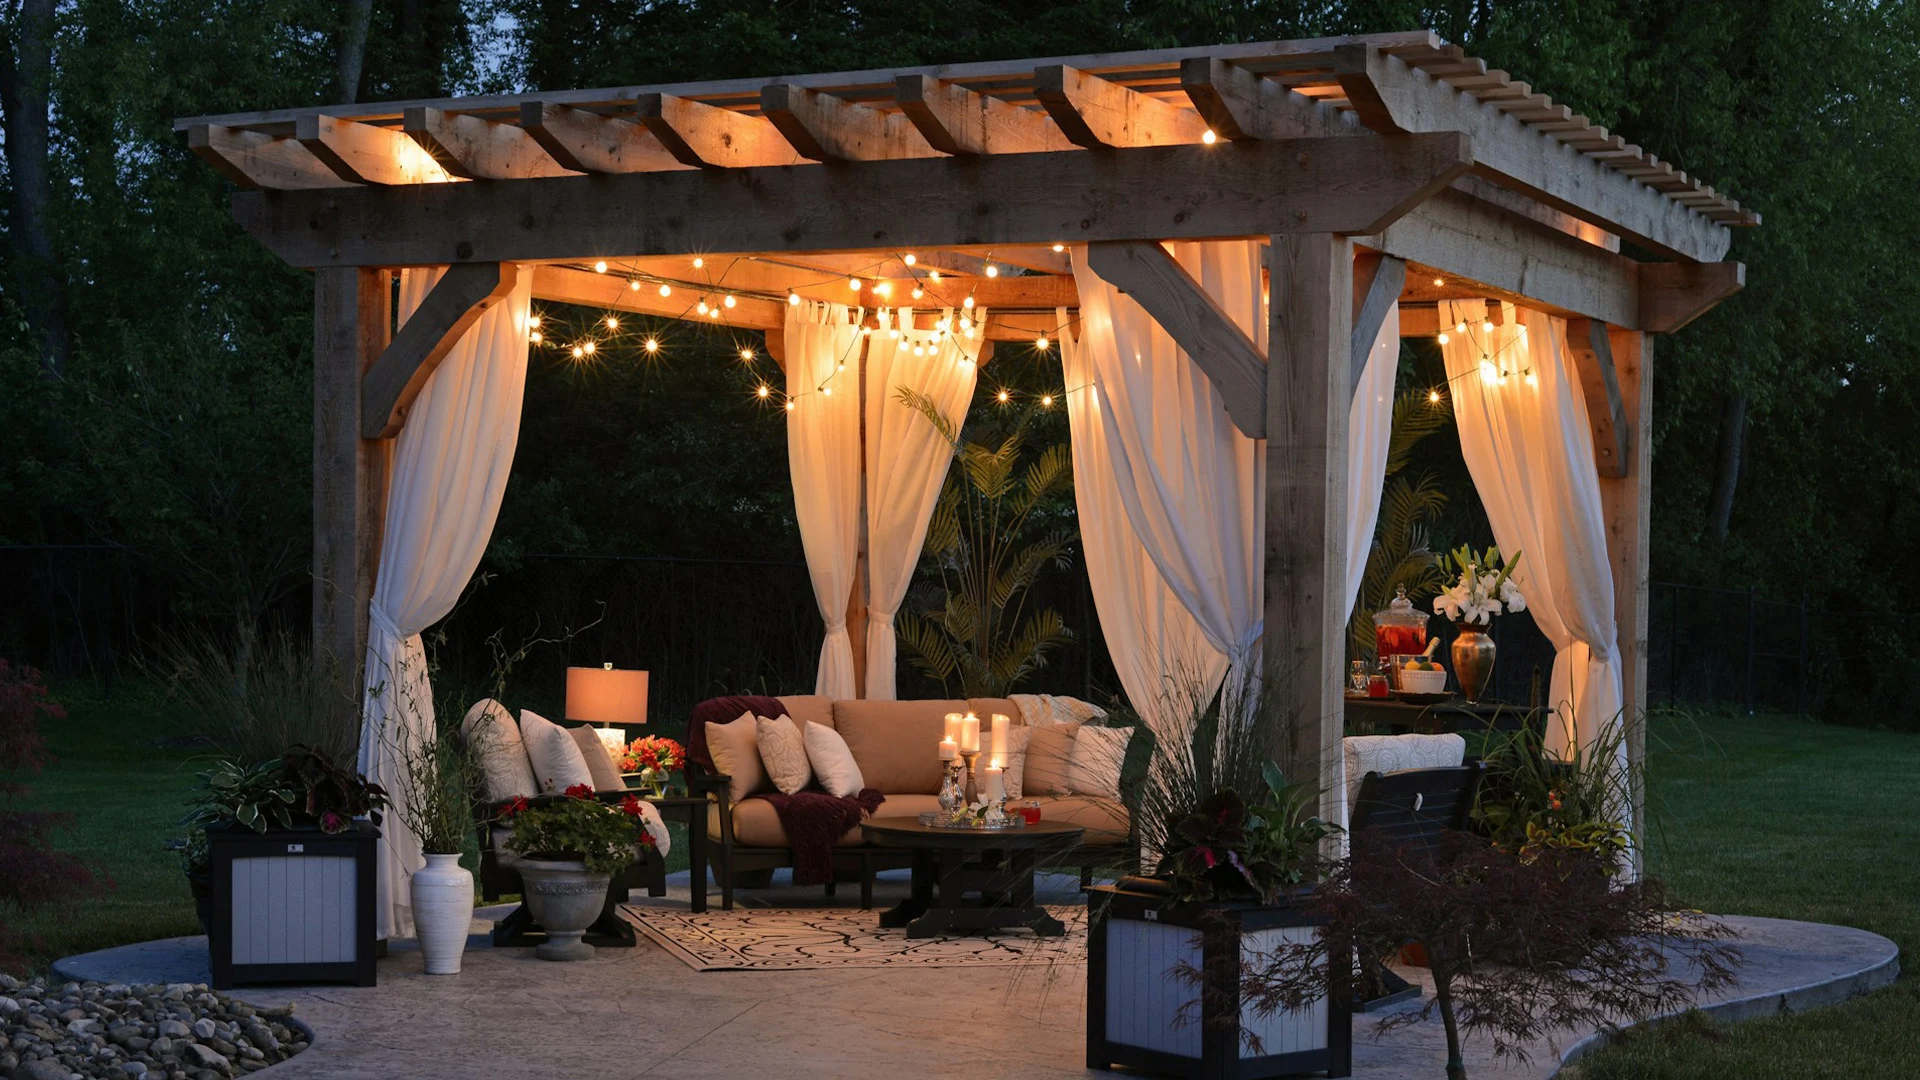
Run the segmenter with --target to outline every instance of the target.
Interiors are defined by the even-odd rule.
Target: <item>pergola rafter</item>
[[[499,295],[502,267],[529,264],[536,298],[684,318],[693,298],[732,297],[705,322],[777,332],[789,297],[882,306],[989,308],[988,340],[1048,334],[1077,299],[1065,245],[1087,245],[1089,265],[1155,317],[1221,390],[1232,422],[1267,445],[1267,664],[1301,668],[1297,723],[1279,753],[1297,765],[1338,745],[1344,483],[1345,425],[1361,355],[1396,301],[1403,336],[1437,331],[1433,302],[1466,297],[1516,301],[1571,320],[1608,511],[1629,703],[1644,702],[1647,333],[1675,330],[1742,287],[1743,268],[1724,260],[1733,227],[1758,224],[1758,214],[1423,30],[1419,32],[722,81],[279,110],[177,120],[190,148],[240,185],[235,217],[288,263],[316,270],[316,632],[323,653],[357,658],[366,614],[337,600],[365,594],[382,444],[404,422],[405,404],[461,323]],[[1265,239],[1271,277],[1268,356],[1158,246],[1171,240]],[[380,283],[397,267],[455,266],[429,302],[432,319],[393,335]],[[1667,262],[1623,255],[1622,240]]]

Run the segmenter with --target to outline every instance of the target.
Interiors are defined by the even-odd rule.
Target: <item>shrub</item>
[[[27,788],[16,779],[0,778],[0,847],[0,970],[21,963],[11,950],[17,943],[8,926],[8,916],[67,897],[98,890],[102,884],[83,860],[52,848],[52,834],[69,820],[71,815],[19,810],[8,804],[26,795]],[[0,774],[18,775],[38,771],[48,759],[38,725],[41,718],[63,719],[65,711],[52,699],[36,669],[13,666],[0,658]]]

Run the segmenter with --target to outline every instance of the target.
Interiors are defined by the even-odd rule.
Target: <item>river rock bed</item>
[[[307,1035],[289,1023],[293,1007],[261,1008],[238,1002],[199,983],[138,985],[68,982],[54,987],[39,981],[23,982],[0,973],[0,1076],[12,1080],[140,1080],[226,1080],[262,1070],[308,1048]]]

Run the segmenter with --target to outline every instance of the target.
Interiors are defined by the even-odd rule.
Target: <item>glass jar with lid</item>
[[[1416,609],[1403,587],[1398,588],[1396,596],[1385,609],[1375,612],[1373,617],[1377,655],[1382,665],[1390,668],[1394,656],[1423,655],[1427,644],[1427,626],[1430,616]]]

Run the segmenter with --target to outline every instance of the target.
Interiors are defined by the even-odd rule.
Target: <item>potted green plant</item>
[[[408,739],[396,747],[400,784],[405,797],[394,803],[393,811],[420,841],[426,865],[409,875],[408,885],[417,939],[428,975],[459,974],[475,907],[473,874],[460,863],[480,783],[479,767],[466,744],[451,730],[432,740]]]
[[[1324,956],[1319,964],[1320,991],[1261,1017],[1240,1009],[1240,971],[1274,948],[1315,939],[1318,921],[1311,896],[1324,866],[1323,848],[1339,829],[1309,812],[1320,792],[1312,783],[1286,781],[1261,744],[1273,711],[1244,685],[1215,695],[1189,686],[1190,723],[1187,743],[1157,746],[1146,777],[1131,799],[1151,877],[1130,877],[1089,892],[1092,911],[1088,973],[1088,1067],[1105,1069],[1118,1064],[1179,1076],[1256,1078],[1317,1071],[1346,1076],[1350,1060],[1350,1027],[1344,994],[1335,992]]]
[[[516,799],[501,808],[498,819],[513,829],[505,847],[521,856],[515,867],[522,877],[525,901],[535,922],[547,933],[547,940],[534,949],[539,958],[559,961],[589,959],[596,951],[581,938],[603,910],[611,878],[636,860],[638,846],[653,847],[654,839],[643,826],[643,808],[637,796],[628,796],[618,804],[601,803],[586,784],[569,787],[561,798]]]

